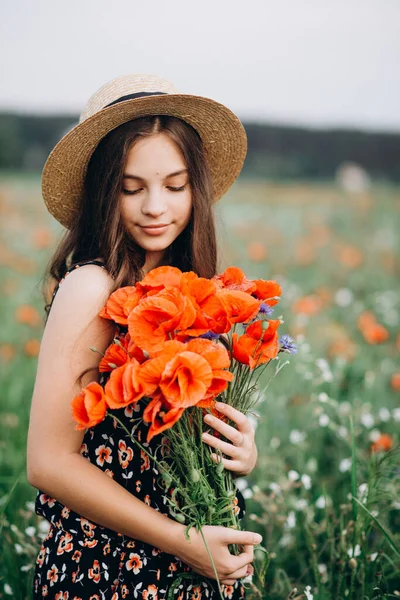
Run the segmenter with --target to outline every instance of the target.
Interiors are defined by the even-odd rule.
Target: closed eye
[[[167,189],[176,192],[184,191],[186,189],[186,185],[179,187],[177,187],[167,186]],[[132,195],[136,194],[142,190],[144,188],[140,188],[137,190],[123,190],[123,193],[127,195]]]

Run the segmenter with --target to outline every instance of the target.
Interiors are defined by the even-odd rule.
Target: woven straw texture
[[[202,140],[213,178],[214,201],[219,200],[237,178],[243,165],[247,150],[247,137],[243,126],[237,116],[225,106],[209,98],[178,93],[172,83],[153,75],[132,75],[117,78],[101,87],[89,100],[82,113],[79,124],[66,134],[55,147],[47,159],[42,176],[42,191],[44,200],[49,211],[61,224],[68,228],[73,224],[78,214],[83,193],[85,176],[90,158],[101,139],[112,130],[122,124],[137,117],[156,114],[173,116],[183,119],[197,130]],[[123,96],[143,91],[148,92],[164,91],[168,94],[126,100],[105,108],[110,103]]]

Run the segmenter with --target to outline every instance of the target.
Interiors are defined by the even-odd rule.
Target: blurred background
[[[45,268],[64,230],[46,211],[41,197],[40,180],[42,166],[54,145],[76,123],[87,98],[107,80],[131,72],[153,73],[171,80],[182,92],[203,95],[224,103],[241,118],[248,136],[248,154],[240,177],[217,206],[222,268],[234,263],[251,278],[275,279],[282,285],[283,297],[272,318],[284,315],[283,331],[293,337],[298,349],[274,379],[274,365],[270,370],[271,382],[253,414],[259,449],[258,467],[245,479],[237,480],[248,505],[243,526],[263,533],[270,560],[261,597],[271,599],[393,598],[400,595],[399,503],[400,341],[400,250],[400,3],[396,0],[293,0],[205,1],[196,4],[175,0],[160,2],[71,0],[67,3],[18,0],[3,5],[0,26],[1,75],[0,98],[0,280],[2,325],[0,331],[1,396],[0,407],[0,597],[29,598],[35,559],[49,525],[34,514],[35,490],[26,482],[26,431],[45,313],[41,287]],[[259,597],[249,581],[249,597]]]

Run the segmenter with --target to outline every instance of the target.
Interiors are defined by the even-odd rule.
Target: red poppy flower
[[[75,420],[78,423],[74,429],[79,430],[92,427],[104,420],[107,408],[105,393],[101,385],[96,382],[90,382],[72,401],[72,413]]]
[[[263,331],[263,321],[258,321],[247,327],[245,334],[239,337],[237,334],[233,334],[233,357],[239,362],[249,365],[251,370],[256,366],[264,363],[277,356],[279,349],[279,343],[277,331],[280,324],[280,320],[269,320],[267,329]]]
[[[140,363],[135,359],[131,359],[123,365],[113,370],[105,386],[106,400],[107,405],[111,408],[120,408],[136,402],[145,395],[148,395],[149,389],[142,380],[140,376]]]
[[[161,393],[156,395],[150,403],[146,407],[143,412],[143,420],[151,424],[148,431],[147,442],[150,442],[154,436],[171,427],[178,421],[185,409],[178,407],[173,408],[169,402],[165,399]]]
[[[128,318],[128,326],[130,335],[133,342],[142,349],[150,352],[162,348],[164,342],[170,339],[171,334],[173,337],[175,329],[185,329],[191,326],[196,317],[196,311],[190,299],[182,294],[179,289],[173,288],[162,290],[154,295],[144,298],[130,314]]]

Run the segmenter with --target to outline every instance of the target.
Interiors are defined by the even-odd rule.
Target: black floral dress
[[[202,577],[178,558],[142,541],[124,535],[85,518],[53,498],[38,490],[35,503],[35,511],[50,522],[49,531],[42,544],[36,560],[33,588],[33,599],[44,598],[59,600],[118,600],[123,598],[145,600],[167,600],[167,595],[175,600],[199,600],[219,598],[216,580]],[[109,416],[103,422],[85,431],[80,451],[83,456],[145,503],[164,514],[168,514],[167,495],[158,482],[158,471],[149,456],[135,444],[117,422]],[[154,457],[168,459],[164,453],[166,438],[154,437],[147,445],[146,440],[149,425],[141,419],[145,403],[140,402],[133,406],[115,410],[116,415]],[[223,596],[230,600],[244,600],[246,591],[239,578],[233,585],[222,585]],[[245,515],[245,504],[242,495],[238,489],[234,502],[234,509],[240,520]],[[73,268],[77,268],[85,264],[96,264],[104,268],[103,263],[94,260],[76,264]],[[109,374],[103,374],[100,382],[103,386]],[[62,279],[53,294],[53,299]]]

